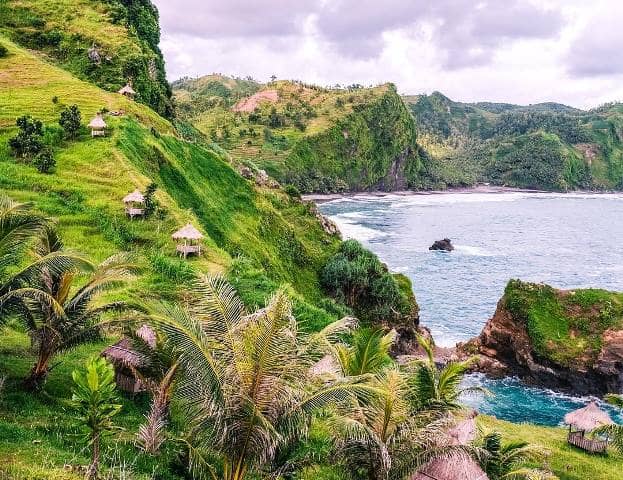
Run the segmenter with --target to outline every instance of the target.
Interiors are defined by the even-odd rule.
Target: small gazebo
[[[92,119],[88,125],[88,128],[90,128],[92,137],[99,136],[105,136],[105,129],[108,127],[104,120],[101,113],[97,113],[97,115]]]
[[[488,476],[474,459],[465,454],[459,454],[445,458],[439,458],[431,461],[424,465],[416,474],[411,477],[411,480],[488,480]]]
[[[115,381],[118,387],[122,390],[133,393],[137,393],[143,391],[145,387],[135,374],[136,370],[143,366],[144,360],[141,354],[134,349],[133,340],[126,336],[113,345],[107,348],[102,352],[102,356],[113,364],[115,371]],[[153,350],[156,346],[156,333],[149,327],[143,324],[136,332],[136,336],[143,340]]]
[[[129,83],[128,83],[118,91],[118,93],[131,99],[134,99],[136,93]]]
[[[172,238],[178,242],[177,244],[176,251],[185,258],[190,254],[195,254],[200,255],[201,251],[200,241],[204,236],[192,224],[188,223],[188,224],[173,234]],[[182,239],[184,243],[181,243]]]
[[[125,205],[125,212],[131,219],[136,216],[143,216],[145,212],[144,206],[145,202],[145,198],[141,192],[137,189],[130,193],[123,198],[123,202]]]
[[[584,435],[591,432],[600,426],[610,425],[614,423],[607,412],[600,409],[593,400],[588,405],[584,407],[566,414],[564,418],[564,423],[569,426],[568,439],[568,443],[591,453],[603,453],[607,451],[608,439],[596,439],[588,438]]]

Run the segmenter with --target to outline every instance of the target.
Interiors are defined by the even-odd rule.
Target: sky
[[[282,0],[152,0],[159,9],[162,34],[161,46],[166,60],[169,79],[218,73],[267,81],[273,75],[281,79],[295,79],[322,85],[395,83],[400,94],[418,94],[439,91],[457,101],[494,101],[524,104],[553,101],[587,109],[605,102],[623,100],[623,1],[619,0]]]

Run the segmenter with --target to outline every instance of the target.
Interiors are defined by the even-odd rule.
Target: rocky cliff
[[[507,286],[494,314],[478,337],[458,347],[461,353],[478,355],[477,369],[494,376],[517,375],[529,383],[571,391],[582,394],[598,394],[623,391],[623,294],[594,289],[568,291],[558,290],[543,284],[524,283],[513,279]]]

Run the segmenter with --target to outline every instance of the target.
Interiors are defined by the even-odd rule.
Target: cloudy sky
[[[526,104],[544,101],[556,101],[580,107],[591,107],[607,101],[623,100],[623,4],[620,0],[319,0],[153,0],[160,10],[162,33],[162,46],[171,80],[184,76],[197,76],[215,72],[239,76],[251,76],[264,82],[273,74],[279,78],[298,79],[323,85],[360,83],[366,85],[390,81],[396,84],[401,94],[429,93],[437,89],[454,99],[464,101],[488,100]]]

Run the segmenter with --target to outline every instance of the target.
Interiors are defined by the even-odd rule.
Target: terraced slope
[[[240,79],[235,80],[220,76],[210,76],[197,79],[184,79],[173,84],[179,115],[192,124],[214,142],[231,153],[237,161],[264,169],[280,182],[294,185],[304,192],[321,192],[407,189],[419,186],[421,165],[418,157],[414,122],[392,84],[388,84],[369,89],[358,86],[342,89],[328,89],[296,82],[278,81],[263,85]]]

